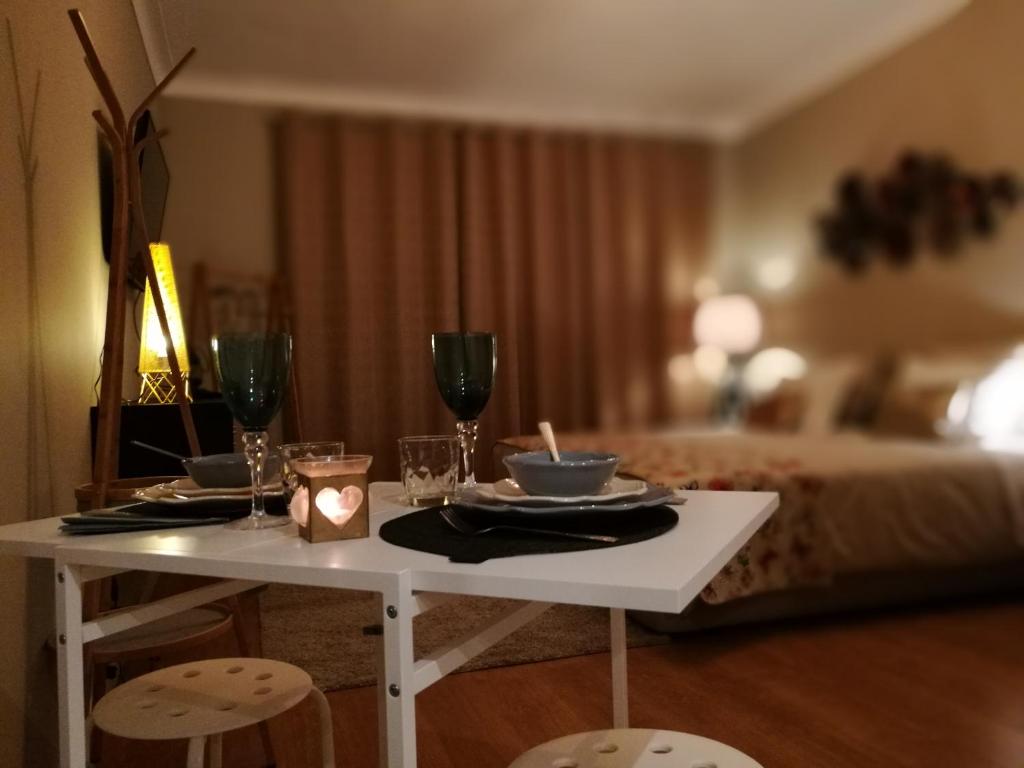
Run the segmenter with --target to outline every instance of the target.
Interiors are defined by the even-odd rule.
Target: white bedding
[[[1024,456],[939,443],[880,440],[856,435],[808,436],[760,434],[684,435],[560,435],[564,448],[614,451],[622,457],[622,471],[659,484],[717,490],[750,489],[779,491],[781,508],[732,562],[713,581],[702,597],[712,603],[772,590],[823,583],[841,574],[994,563],[1024,556]],[[539,439],[531,436],[503,440],[511,449],[540,449]]]

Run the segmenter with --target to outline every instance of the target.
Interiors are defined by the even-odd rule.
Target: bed
[[[730,434],[560,435],[560,446],[568,449],[613,451],[622,457],[620,472],[666,486],[712,490],[774,490],[781,494],[779,511],[710,583],[694,606],[683,616],[641,615],[636,618],[661,631],[877,605],[1024,586],[1024,456],[939,443],[884,440],[853,434],[818,436],[734,433]],[[496,447],[495,464],[508,452],[542,448],[539,436],[503,438]]]

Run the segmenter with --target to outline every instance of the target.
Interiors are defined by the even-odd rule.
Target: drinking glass
[[[292,339],[288,333],[247,333],[218,335],[212,341],[215,366],[223,397],[233,415],[243,428],[243,448],[251,469],[252,485],[252,506],[250,516],[227,526],[239,530],[253,530],[276,527],[290,523],[288,516],[266,516],[264,505],[263,473],[268,441],[267,428],[280,409],[284,399],[290,372]]]
[[[451,436],[412,436],[399,439],[401,477],[408,502],[416,506],[429,506],[447,503],[454,500],[458,476],[459,458],[459,447],[457,439]]]
[[[464,475],[464,487],[470,488],[476,485],[474,466],[474,455],[478,426],[478,417],[488,402],[493,384],[496,365],[496,339],[494,333],[478,332],[434,333],[431,339],[435,377],[443,400],[457,418],[457,435],[462,452]]]
[[[286,444],[279,446],[282,464],[282,478],[284,495],[286,504],[290,502],[293,495],[299,484],[295,471],[295,463],[298,459],[331,456],[339,456],[345,454],[345,444],[341,441],[320,441],[318,442],[305,442]]]

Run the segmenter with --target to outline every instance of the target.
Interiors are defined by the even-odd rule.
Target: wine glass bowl
[[[265,430],[278,412],[284,400],[290,372],[291,352],[291,337],[288,333],[227,334],[214,337],[213,342],[215,366],[220,383],[222,396],[235,418],[245,430]]]
[[[462,451],[465,487],[475,486],[474,455],[479,416],[487,405],[493,385],[496,366],[496,339],[494,333],[480,332],[448,332],[432,334],[431,341],[435,377],[439,391],[446,405],[457,418],[457,433]]]
[[[267,516],[264,509],[263,475],[268,446],[267,428],[282,406],[286,393],[290,373],[292,340],[289,333],[267,333],[224,334],[214,337],[212,342],[214,363],[224,400],[233,415],[243,428],[243,447],[251,470],[252,488],[252,508],[250,516],[230,524],[233,529],[251,530],[275,527],[288,524],[289,517]]]

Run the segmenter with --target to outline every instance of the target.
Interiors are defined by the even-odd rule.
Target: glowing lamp
[[[762,323],[760,312],[751,297],[739,294],[725,294],[708,298],[699,305],[693,320],[693,336],[698,345],[694,355],[694,362],[702,377],[718,386],[715,410],[724,423],[737,423],[744,407],[744,396],[741,379],[744,358],[756,349],[761,339]]]
[[[760,351],[752,357],[745,367],[742,376],[744,385],[748,392],[755,396],[762,396],[770,393],[779,387],[786,380],[797,380],[803,378],[807,371],[807,364],[804,358],[793,350],[779,347],[771,347]]]
[[[700,304],[694,317],[693,334],[698,345],[717,348],[729,355],[747,355],[756,348],[761,339],[762,327],[761,314],[753,300],[747,296],[739,294],[728,294],[709,298]]]
[[[175,401],[175,391],[166,343],[154,302],[151,282],[147,279],[144,300],[138,370],[142,378],[139,403],[169,403]],[[188,380],[189,364],[182,318],[169,245],[162,243],[153,243],[149,246],[155,269],[158,287],[168,322],[171,340],[186,389],[186,396],[191,399]]]
[[[1024,405],[1021,394],[1024,383],[1024,358],[1015,356],[1001,362],[994,370],[974,385],[965,408],[963,403],[950,403],[951,412],[947,411],[951,421],[958,407],[964,413],[962,418],[970,432],[983,440],[989,440],[1014,437],[1019,438],[1024,434]]]

